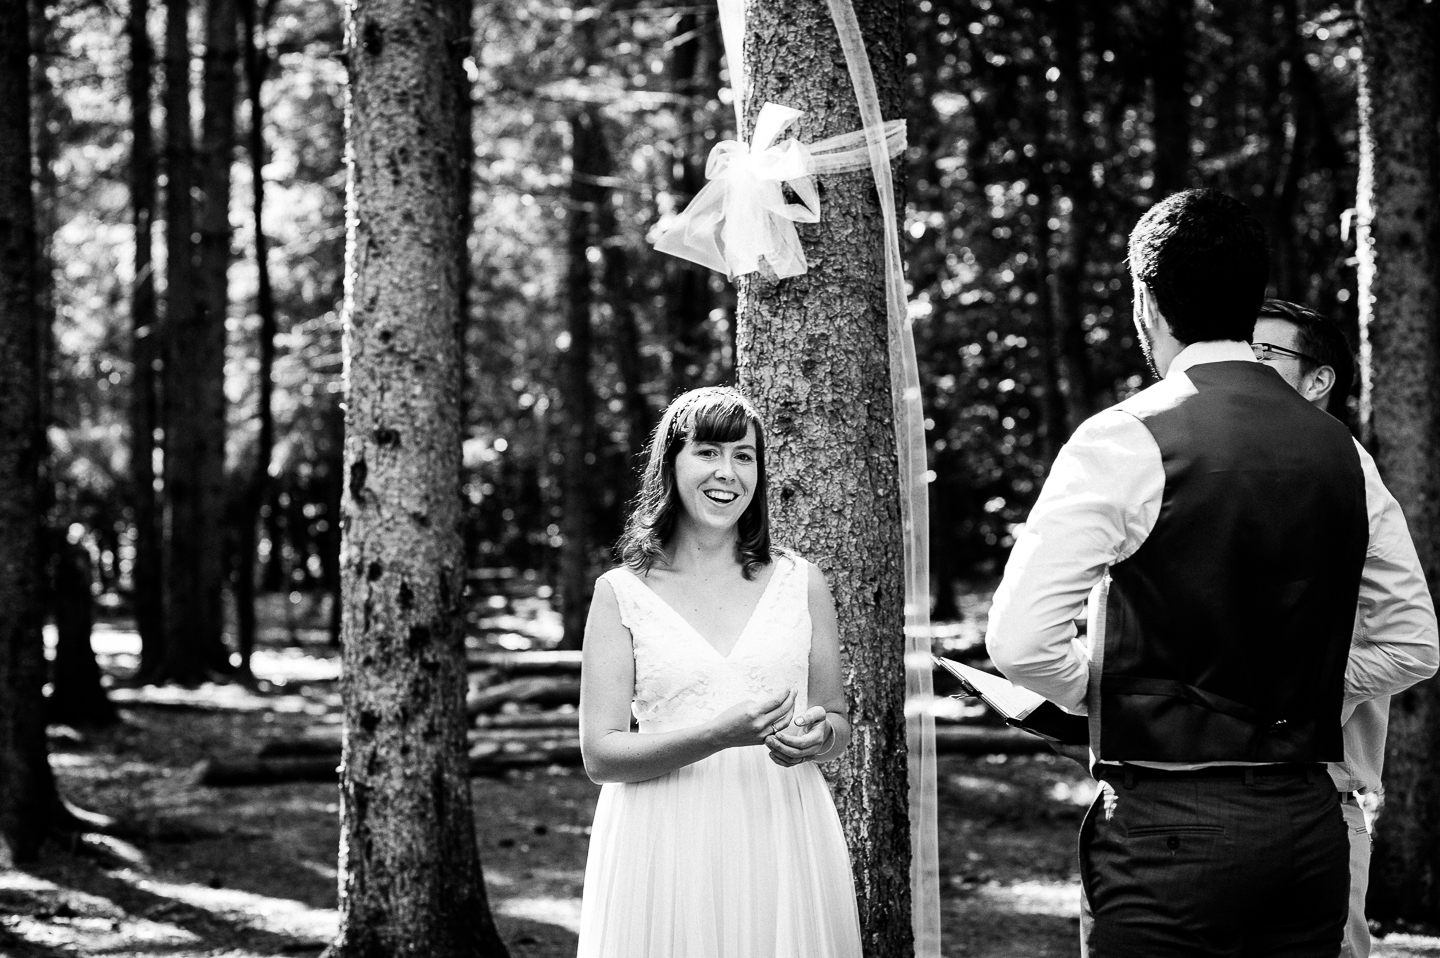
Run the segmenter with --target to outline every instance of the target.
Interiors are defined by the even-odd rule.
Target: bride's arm
[[[809,568],[808,599],[812,628],[807,699],[810,707],[794,720],[803,730],[797,733],[788,730],[770,738],[767,743],[777,764],[792,766],[806,760],[821,762],[836,759],[844,753],[850,740],[850,726],[841,670],[836,609],[828,584],[819,569],[812,564]]]
[[[788,724],[795,695],[792,690],[782,698],[761,702],[748,702],[732,707],[704,724],[664,733],[631,734],[631,704],[634,692],[634,655],[630,633],[621,621],[617,602],[609,583],[601,579],[596,588],[587,619],[582,662],[580,724],[582,755],[588,776],[597,783],[646,781],[699,761],[725,748],[761,744],[771,727],[782,720]]]

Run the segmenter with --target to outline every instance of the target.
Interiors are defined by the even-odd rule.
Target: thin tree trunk
[[[827,770],[852,857],[865,954],[871,958],[912,955],[907,755],[905,724],[903,547],[889,372],[883,264],[883,216],[871,175],[867,171],[820,177],[821,221],[800,231],[810,272],[778,283],[751,276],[740,281],[737,350],[740,388],[758,403],[766,424],[769,495],[777,537],[819,565],[828,578],[839,612],[842,664],[854,736],[846,757]],[[755,0],[749,6],[745,45],[752,86],[745,107],[749,125],[764,102],[775,101],[806,111],[796,131],[803,142],[859,129],[858,107],[833,24],[823,0]],[[863,4],[857,10],[886,118],[902,116],[902,4],[897,0]]]
[[[1086,117],[1089,105],[1081,63],[1083,23],[1076,0],[1060,0],[1054,5],[1056,62],[1059,70],[1061,133],[1068,152],[1061,184],[1070,201],[1066,239],[1052,274],[1052,305],[1058,330],[1056,346],[1061,377],[1066,386],[1065,405],[1067,416],[1064,438],[1097,410],[1096,380],[1084,327],[1085,312],[1083,290],[1091,243],[1096,228],[1095,193],[1091,170],[1093,161],[1092,136]]]
[[[1191,160],[1190,147],[1190,116],[1188,66],[1194,29],[1194,0],[1152,0],[1159,8],[1155,15],[1155,26],[1150,51],[1154,144],[1154,196],[1161,197],[1188,187]]]
[[[345,37],[351,84],[347,113],[349,157],[344,339],[348,374],[343,582],[345,739],[341,788],[340,933],[328,954],[336,958],[392,956],[451,958],[506,955],[489,911],[475,836],[467,769],[461,520],[461,367],[460,182],[469,157],[456,155],[462,60],[469,50],[470,3],[421,4],[415,0],[359,0],[346,6]]]
[[[56,792],[46,753],[43,688],[46,666],[41,638],[40,559],[38,497],[39,463],[43,455],[39,414],[40,349],[35,291],[37,251],[31,165],[29,33],[26,3],[0,4],[0,607],[5,611],[0,617],[0,863],[31,859],[50,830]]]
[[[1424,0],[1361,0],[1360,169],[1357,203],[1362,375],[1361,409],[1383,478],[1402,506],[1432,592],[1440,585],[1440,350],[1440,167],[1434,13]],[[1440,920],[1440,683],[1432,679],[1394,698],[1391,711],[1384,806],[1379,819],[1368,912],[1378,919]]]
[[[131,111],[132,144],[129,174],[135,253],[135,272],[131,294],[132,370],[130,405],[130,460],[135,536],[135,553],[132,576],[136,624],[141,640],[141,674],[156,674],[163,658],[163,619],[162,536],[155,486],[154,454],[159,412],[156,366],[159,361],[157,307],[152,257],[154,220],[157,195],[157,168],[151,115],[153,50],[148,30],[149,0],[132,0],[127,25],[130,46],[128,81]]]
[[[628,501],[638,489],[641,460],[656,420],[655,413],[644,391],[644,359],[635,301],[631,291],[632,267],[622,232],[617,224],[614,190],[601,189],[596,209],[596,231],[603,258],[602,289],[609,308],[617,369],[623,396],[629,457],[624,475],[627,484],[622,491],[622,501]],[[597,166],[606,176],[613,175],[614,161],[602,129],[597,131]]]
[[[255,595],[257,532],[260,512],[270,484],[269,472],[274,444],[274,420],[272,407],[273,375],[277,321],[268,260],[268,241],[263,227],[265,196],[263,170],[266,156],[262,91],[270,59],[264,36],[273,4],[267,1],[262,14],[257,12],[257,0],[240,0],[244,24],[244,66],[250,114],[248,145],[252,188],[251,198],[257,280],[256,308],[260,322],[258,337],[257,407],[258,431],[253,471],[247,484],[240,522],[236,576],[234,587],[237,618],[237,649],[242,673],[248,674],[256,638]],[[333,512],[328,516],[332,524],[336,521]]]
[[[677,18],[670,70],[676,91],[688,97],[680,108],[680,134],[675,145],[681,152],[672,167],[675,172],[671,188],[687,203],[705,184],[704,172],[710,145],[703,133],[709,124],[705,105],[718,94],[719,78],[719,33],[715,12],[687,13]],[[716,300],[710,288],[709,270],[677,258],[667,266],[671,274],[668,315],[670,322],[670,387],[672,395],[702,384],[705,361],[714,344],[707,343],[707,324]]]
[[[560,564],[558,588],[561,601],[564,632],[559,648],[580,649],[593,585],[590,562],[593,521],[593,489],[595,397],[591,377],[592,351],[592,277],[588,256],[596,210],[605,200],[604,192],[597,184],[600,137],[598,110],[589,109],[573,113],[569,123],[572,136],[572,169],[567,230],[566,329],[569,339],[562,355],[559,388],[564,429]]]

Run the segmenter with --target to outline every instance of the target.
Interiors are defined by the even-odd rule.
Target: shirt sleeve
[[[1082,612],[1086,596],[1111,565],[1133,554],[1149,535],[1158,514],[1164,491],[1164,471],[1159,447],[1144,424],[1128,413],[1109,409],[1084,422],[1060,452],[1025,525],[1018,532],[990,613],[985,645],[994,664],[1015,684],[1028,688],[1072,712],[1084,713],[1090,653],[1077,639],[1075,621]]]
[[[1370,538],[1360,584],[1356,629],[1353,634],[1345,679],[1346,698],[1371,698],[1397,693],[1435,674],[1440,663],[1440,639],[1434,606],[1418,556],[1400,506],[1382,482],[1372,457],[1361,447],[1359,452],[1365,479]]]

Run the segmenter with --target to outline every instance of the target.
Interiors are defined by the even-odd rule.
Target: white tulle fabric
[[[827,783],[813,762],[786,769],[772,763],[764,746],[730,749],[645,783],[605,784],[596,809],[585,876],[578,958],[860,958],[859,925],[848,851]],[[797,712],[805,707],[811,630],[805,561],[783,555],[754,613],[728,658],[723,657],[631,571],[614,569],[603,577],[615,592],[623,622],[631,632],[635,658],[635,712],[641,735],[693,726],[736,703],[792,688],[798,689]]]

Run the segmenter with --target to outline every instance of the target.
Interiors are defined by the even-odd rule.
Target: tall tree
[[[276,309],[269,267],[269,242],[264,230],[265,185],[264,170],[266,156],[265,115],[262,95],[270,58],[265,36],[274,0],[267,0],[260,9],[257,0],[241,0],[244,40],[244,69],[249,110],[248,150],[251,182],[251,204],[257,284],[256,310],[259,318],[257,388],[257,435],[254,465],[245,487],[239,515],[234,584],[237,624],[237,647],[241,673],[248,673],[256,636],[255,593],[257,530],[260,514],[270,486],[270,468],[274,445],[273,374],[277,328]],[[335,520],[333,511],[328,513],[332,526]]]
[[[558,581],[564,629],[561,648],[580,649],[592,590],[590,558],[594,520],[592,479],[595,444],[595,393],[591,377],[593,289],[589,255],[598,207],[608,200],[598,182],[602,145],[598,108],[577,109],[570,117],[571,143],[571,181],[567,216],[565,328],[568,339],[561,356],[559,384],[560,408],[564,431],[561,482],[561,546]]]
[[[41,638],[39,468],[43,450],[39,411],[40,345],[35,283],[37,258],[30,127],[30,43],[26,2],[0,4],[0,606],[6,611],[0,618],[0,860],[8,862],[33,857],[49,830],[56,804],[54,783],[46,751],[43,689],[46,667]]]
[[[155,432],[159,425],[158,362],[157,305],[152,256],[154,222],[157,197],[157,167],[151,116],[153,51],[148,28],[149,0],[131,0],[127,28],[130,50],[128,81],[132,136],[129,176],[134,243],[134,275],[131,288],[132,372],[129,418],[135,556],[132,571],[135,618],[142,645],[142,673],[158,672],[163,644],[162,534],[155,485]]]
[[[1403,509],[1433,594],[1440,583],[1440,342],[1440,98],[1437,94],[1436,11],[1423,0],[1361,0],[1360,167],[1357,210],[1362,362],[1361,409],[1382,475]],[[1385,802],[1379,820],[1368,913],[1380,919],[1440,920],[1440,682],[1429,680],[1396,697],[1391,707]]]
[[[1190,186],[1191,138],[1189,63],[1194,31],[1195,0],[1147,0],[1152,23],[1148,44],[1152,98],[1152,121],[1155,144],[1153,157],[1154,194],[1161,197]]]
[[[165,345],[164,432],[165,554],[164,558],[165,646],[156,677],[192,683],[205,679],[208,664],[194,654],[206,641],[205,553],[219,542],[199,540],[193,530],[204,518],[201,466],[204,461],[203,417],[197,417],[196,400],[204,370],[198,352],[204,340],[198,296],[194,235],[196,216],[192,192],[195,181],[195,149],[191,113],[191,53],[189,43],[190,0],[165,0],[166,16],[164,79],[166,284],[164,334]]]
[[[345,740],[341,785],[340,934],[329,953],[336,958],[382,955],[440,958],[506,955],[490,916],[475,836],[467,763],[462,597],[465,571],[460,529],[462,254],[468,230],[459,185],[469,158],[457,149],[471,11],[469,1],[359,0],[346,6],[345,34],[348,69],[348,233],[344,315],[347,382],[343,641]]]
[[[672,188],[686,204],[703,187],[709,144],[704,135],[711,122],[707,113],[710,102],[718,96],[721,46],[715,10],[695,6],[678,16],[671,48],[669,72],[675,91],[684,97],[679,106],[679,134],[675,146],[679,151],[672,165]],[[677,258],[667,266],[673,278],[667,283],[670,350],[670,387],[672,395],[702,384],[706,355],[714,345],[707,341],[707,324],[716,299],[711,290],[709,271],[693,263]]]
[[[905,695],[903,550],[888,358],[882,217],[895,214],[880,207],[871,173],[867,171],[821,177],[821,222],[800,231],[810,272],[778,283],[752,275],[739,283],[737,346],[740,388],[758,403],[767,425],[770,498],[778,538],[817,563],[830,579],[841,623],[842,662],[854,735],[847,756],[828,773],[851,851],[866,956],[896,958],[912,951]],[[747,127],[767,100],[805,110],[797,131],[802,143],[860,128],[857,101],[825,0],[754,0],[749,5],[744,54],[753,71],[745,105]],[[901,115],[904,52],[900,0],[880,0],[859,5],[860,22],[886,118]]]
[[[172,361],[167,374],[168,402],[166,488],[170,500],[167,641],[164,675],[171,680],[193,684],[229,667],[222,640],[223,525],[225,442],[224,362],[230,250],[229,197],[234,141],[237,46],[236,0],[208,0],[205,13],[205,49],[202,97],[204,109],[199,170],[202,201],[197,222],[200,238],[192,308],[168,314]]]

